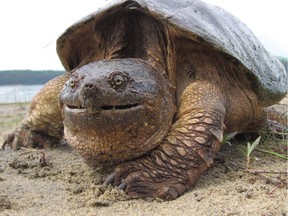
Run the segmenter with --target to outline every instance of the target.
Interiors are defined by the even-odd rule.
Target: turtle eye
[[[116,75],[114,76],[113,76],[112,80],[115,86],[118,87],[122,85],[123,85],[124,81],[125,81],[123,77],[120,75]]]
[[[109,79],[109,82],[112,87],[113,88],[118,91],[123,91],[125,89],[127,82],[128,78],[126,74],[121,72],[114,72],[110,75]]]
[[[69,86],[72,88],[76,87],[75,86],[75,82],[76,81],[72,80],[69,82]]]

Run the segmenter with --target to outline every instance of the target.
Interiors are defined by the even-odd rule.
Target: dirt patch
[[[168,202],[157,200],[130,199],[123,192],[109,186],[103,186],[102,183],[108,173],[99,173],[92,170],[85,164],[80,156],[67,144],[63,144],[57,149],[46,149],[41,152],[22,149],[16,152],[9,149],[0,152],[0,215],[112,215],[222,215],[287,215],[287,175],[282,172],[287,171],[287,161],[278,157],[260,152],[253,154],[254,161],[250,168],[255,172],[249,173],[244,171],[246,158],[241,152],[236,144],[227,144],[223,146],[215,161],[215,165],[206,173],[192,189],[176,200]],[[10,120],[17,116],[23,117],[26,109],[18,105],[0,106],[0,117],[1,121],[0,134],[0,142],[2,143],[9,130],[14,129],[19,120]],[[43,152],[45,156],[45,163],[43,163]],[[273,172],[263,173],[264,170]],[[278,143],[271,143],[272,147]]]

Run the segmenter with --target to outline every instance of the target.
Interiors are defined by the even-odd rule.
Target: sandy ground
[[[0,215],[70,215],[150,215],[182,215],[270,215],[288,215],[287,202],[287,190],[288,186],[287,179],[287,160],[257,151],[253,152],[253,156],[256,160],[251,165],[251,169],[254,173],[244,172],[246,159],[245,155],[238,150],[245,145],[233,144],[225,144],[218,155],[214,165],[199,181],[192,189],[176,200],[168,202],[157,200],[130,199],[121,191],[102,185],[105,175],[93,172],[67,144],[55,149],[48,149],[42,150],[49,165],[45,167],[40,160],[42,153],[29,151],[22,149],[15,152],[8,148],[4,151],[0,151]],[[0,105],[0,144],[8,132],[18,124],[24,113],[25,105]],[[279,146],[278,140],[272,140],[268,146]],[[287,144],[285,139],[283,147],[287,149]]]

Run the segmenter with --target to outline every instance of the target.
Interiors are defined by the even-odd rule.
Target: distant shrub
[[[60,75],[64,73],[64,71],[53,71],[51,70],[41,71],[21,70],[9,70],[5,71],[0,71],[0,85],[16,85],[20,84],[24,85],[43,84],[44,84],[55,77]]]
[[[282,57],[276,56],[276,57],[284,66],[286,70],[287,73],[288,71],[288,58],[286,57]]]

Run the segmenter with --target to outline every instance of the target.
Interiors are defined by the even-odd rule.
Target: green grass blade
[[[259,136],[251,145],[250,142],[247,142],[247,156],[250,156],[251,152],[252,153],[259,143],[261,139],[261,136]]]
[[[288,157],[282,154],[272,151],[272,150],[258,149],[258,151],[265,153],[271,154],[275,156],[279,157],[283,159],[288,160]]]

